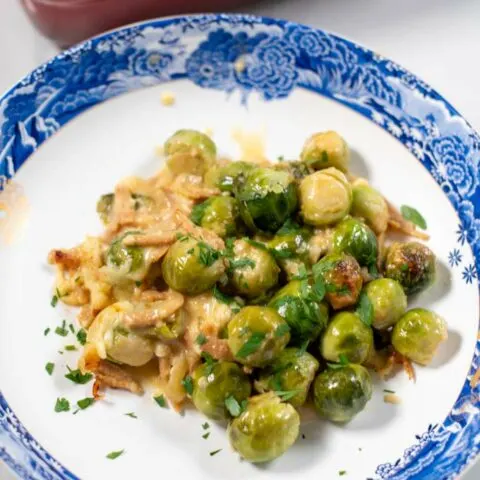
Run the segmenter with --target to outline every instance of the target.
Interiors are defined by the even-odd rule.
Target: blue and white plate
[[[27,76],[1,99],[0,174],[0,323],[0,456],[22,479],[124,479],[139,478],[222,479],[336,478],[343,470],[347,479],[454,479],[474,460],[480,447],[479,387],[471,387],[471,379],[479,367],[478,331],[480,244],[480,138],[456,110],[434,90],[398,65],[359,45],[319,30],[279,20],[239,15],[205,15],[149,21],[99,36],[65,52]],[[313,419],[302,426],[303,436],[283,458],[258,468],[240,460],[228,447],[223,427],[212,426],[209,439],[202,439],[202,417],[189,409],[183,416],[156,406],[148,394],[140,397],[124,392],[109,391],[105,401],[77,414],[53,412],[57,397],[66,397],[72,404],[91,394],[89,385],[76,386],[64,378],[67,365],[75,367],[78,354],[63,347],[76,342],[73,336],[61,337],[53,332],[62,320],[73,321],[75,312],[60,305],[53,309],[50,304],[54,274],[45,261],[50,248],[74,246],[88,234],[97,234],[102,229],[95,212],[96,199],[124,176],[156,172],[162,161],[154,149],[177,128],[209,129],[222,153],[238,158],[248,149],[274,157],[295,158],[305,138],[315,131],[335,129],[345,137],[353,150],[353,170],[367,178],[396,205],[407,204],[419,209],[428,221],[431,246],[440,259],[437,284],[412,302],[438,311],[449,323],[449,337],[432,366],[417,369],[416,384],[401,374],[384,384],[378,379],[374,395],[365,412],[343,428]],[[383,402],[383,389],[394,390],[401,399],[399,406]],[[162,104],[160,96],[168,90],[177,100],[170,108]],[[105,458],[108,452],[125,449],[125,453],[114,461]],[[45,372],[46,362],[56,363],[52,377]],[[124,415],[133,411],[138,419]],[[208,453],[222,448],[216,456]]]

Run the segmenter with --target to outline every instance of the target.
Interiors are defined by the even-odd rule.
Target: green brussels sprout
[[[310,167],[307,163],[299,161],[282,161],[282,162],[275,164],[273,168],[280,170],[288,171],[297,181],[302,179],[311,174],[315,172],[314,168]]]
[[[136,329],[140,334],[147,336],[166,342],[177,340],[184,334],[188,320],[188,316],[186,312],[182,307],[173,314],[168,317],[162,322],[158,322],[156,326],[143,329]],[[148,305],[149,310],[155,310],[157,307],[160,312],[163,307],[163,301],[159,301],[157,302],[153,302]]]
[[[313,392],[315,409],[320,416],[337,423],[344,423],[349,421],[356,415],[365,408],[367,402],[371,399],[373,387],[371,378],[368,370],[360,365],[351,364],[343,366],[338,366],[338,368],[329,368],[318,375],[314,381]]]
[[[311,231],[305,227],[301,227],[290,219],[277,231],[275,235],[266,245],[278,261],[294,258],[298,258],[304,261],[307,261],[309,256],[309,247],[308,242],[312,235]]]
[[[242,364],[255,367],[262,367],[276,358],[289,342],[290,336],[288,325],[282,317],[272,308],[256,306],[248,306],[241,309],[228,324],[228,345],[236,361]]]
[[[320,227],[335,223],[339,221],[349,213],[352,201],[352,191],[351,186],[343,173],[335,168],[330,168],[316,172],[302,179],[299,186],[300,208],[301,214],[305,223]]]
[[[325,298],[335,310],[341,309],[356,304],[361,290],[363,281],[359,264],[352,256],[342,253],[332,253],[319,260],[313,267],[313,271],[315,279],[322,278],[325,285],[326,293]]]
[[[248,377],[238,365],[232,362],[222,362],[206,363],[202,364],[195,369],[192,375],[194,388],[193,389],[192,400],[196,408],[210,418],[219,421],[229,418],[229,412],[226,406],[225,402],[227,398],[232,397],[240,404],[250,396],[251,392],[251,386]]]
[[[407,298],[402,287],[397,281],[387,278],[380,278],[372,281],[366,285],[365,292],[373,307],[373,317],[372,326],[378,329],[386,329],[394,325],[400,318],[404,314],[407,307]]]
[[[228,196],[214,196],[199,204],[193,207],[190,218],[195,224],[207,229],[214,231],[218,235],[223,238],[233,236],[237,233],[239,219],[238,206],[236,199]]]
[[[405,313],[396,324],[393,329],[392,338],[392,344],[396,351],[408,358],[419,364],[426,365],[430,363],[441,342],[445,341],[448,337],[446,322],[438,315],[426,309],[420,308],[415,308]]]
[[[309,390],[311,384],[319,367],[319,363],[317,359],[307,352],[297,348],[286,348],[260,375],[259,380],[255,382],[255,386],[261,393],[270,390],[277,392],[286,392],[294,394],[287,401],[295,407],[299,407],[305,403]]]
[[[336,314],[327,327],[320,341],[320,350],[322,357],[331,362],[339,362],[345,357],[349,362],[361,364],[366,361],[373,347],[373,333],[371,328],[364,324],[357,314],[345,311]]]
[[[101,220],[105,225],[109,223],[109,219],[112,212],[113,205],[114,201],[114,197],[115,197],[113,193],[108,193],[110,194],[105,194],[101,196],[97,203],[96,210]]]
[[[227,289],[238,295],[244,296],[250,298],[254,298],[264,294],[278,283],[278,275],[280,270],[273,257],[266,248],[246,240],[235,240],[232,254],[228,259],[228,265],[227,272],[229,279]]]
[[[241,177],[243,181],[245,175],[250,171],[259,167],[255,164],[243,161],[236,161],[220,167],[210,169],[205,175],[205,183],[218,188],[224,192],[233,192],[235,184]]]
[[[348,170],[350,155],[348,146],[343,138],[336,131],[328,131],[326,132],[316,133],[309,137],[305,143],[300,156],[301,160],[317,170],[324,169],[328,167],[334,167],[344,172]]]
[[[245,460],[255,463],[267,462],[279,457],[289,449],[297,439],[299,433],[300,421],[299,415],[292,405],[283,402],[272,392],[256,396],[250,399],[246,410],[231,422],[227,432],[231,445]]]
[[[361,266],[369,266],[376,263],[378,250],[377,241],[376,237],[372,230],[360,220],[349,217],[345,219],[336,226],[333,238],[333,245],[334,251],[341,252],[345,252],[353,256]]]
[[[197,175],[202,175],[215,165],[216,149],[215,143],[205,134],[195,130],[182,129],[174,133],[164,144],[164,151],[167,156],[167,165],[172,172],[176,174],[186,173]]]
[[[112,276],[115,276],[116,279],[142,280],[146,274],[145,253],[145,249],[137,246],[127,246],[123,244],[123,239],[127,236],[140,232],[127,232],[116,238],[110,245],[106,253],[105,262]]]
[[[385,260],[384,269],[385,276],[398,281],[402,286],[407,295],[423,291],[433,283],[435,277],[436,265],[436,261],[434,253],[426,246],[418,242],[401,243],[397,242],[392,243],[388,249]]]
[[[123,321],[125,314],[130,313],[135,309],[130,302],[118,302],[102,310],[95,318],[88,330],[87,337],[87,342],[94,346],[100,358],[110,360],[116,363],[137,367],[148,363],[154,356],[155,342],[151,339],[138,334],[126,328]]]
[[[253,231],[260,230],[274,232],[279,229],[290,215],[296,210],[298,201],[295,182],[293,177],[289,172],[275,170],[271,168],[256,168],[246,173],[244,182],[237,182],[235,189],[235,195],[239,203],[240,213],[246,225]]]
[[[386,231],[388,226],[389,213],[387,203],[381,194],[376,190],[367,184],[360,184],[354,184],[352,189],[353,197],[351,212],[351,214],[357,217],[362,217],[366,223],[376,234],[380,234]]]
[[[296,344],[300,344],[308,340],[310,341],[317,338],[328,322],[328,308],[325,303],[319,302],[314,290],[307,280],[293,280],[277,292],[275,296],[269,302],[268,306],[274,309],[285,319],[289,326],[291,331],[292,341]]]
[[[211,288],[220,278],[224,274],[225,266],[222,258],[220,252],[214,249],[206,243],[190,237],[185,237],[176,241],[169,249],[162,262],[162,272],[164,280],[170,288],[185,294],[192,295],[198,294]]]

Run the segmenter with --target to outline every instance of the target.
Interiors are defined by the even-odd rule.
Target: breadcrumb
[[[167,106],[171,106],[175,103],[176,99],[175,95],[173,92],[169,91],[165,91],[161,93],[161,101],[162,105]]]
[[[399,396],[395,394],[385,394],[384,397],[384,402],[387,403],[396,404],[400,404],[401,402],[401,400]]]

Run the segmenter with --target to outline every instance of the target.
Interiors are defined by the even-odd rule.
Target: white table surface
[[[383,55],[396,61],[416,74],[431,85],[451,102],[476,129],[480,131],[480,94],[478,90],[480,74],[480,0],[269,0],[244,9],[248,12],[293,20],[328,30],[363,44]],[[32,69],[55,54],[57,50],[51,43],[36,32],[22,11],[19,0],[0,0],[0,91],[4,91]],[[464,480],[480,480],[480,462],[465,475]],[[4,465],[0,463],[0,480],[14,480]]]

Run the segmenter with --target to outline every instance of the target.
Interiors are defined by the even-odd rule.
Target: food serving
[[[413,377],[412,362],[427,366],[447,336],[446,322],[437,314],[424,308],[408,309],[408,297],[427,289],[435,280],[435,255],[424,242],[429,237],[416,226],[427,227],[421,214],[407,206],[399,213],[375,187],[349,173],[349,147],[336,131],[316,133],[306,141],[297,159],[290,161],[232,161],[218,157],[213,139],[195,129],[175,132],[164,144],[165,168],[151,178],[128,177],[99,199],[96,209],[105,228],[100,236],[89,236],[76,248],[51,250],[48,261],[57,267],[56,298],[68,305],[79,307],[78,321],[87,334],[79,365],[81,373],[95,375],[94,396],[99,399],[101,387],[122,388],[138,394],[144,391],[141,372],[149,364],[156,371],[156,398],[163,397],[178,411],[189,401],[210,419],[225,423],[231,446],[245,459],[254,463],[274,460],[290,448],[299,436],[300,410],[311,406],[320,417],[336,423],[347,423],[363,410],[373,394],[372,372],[388,377],[399,364]]]

